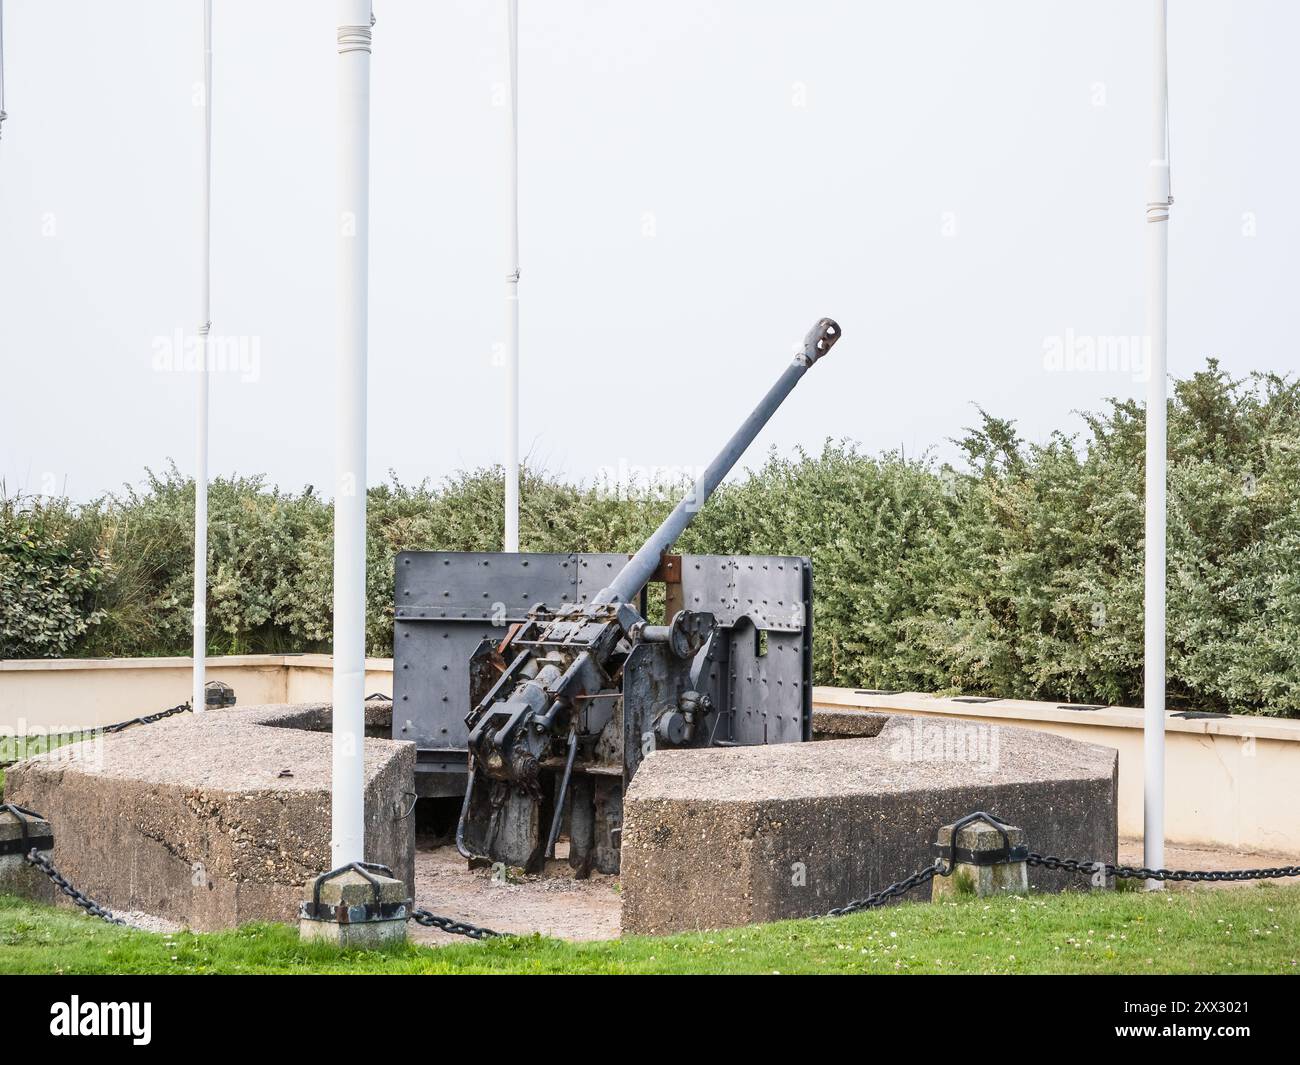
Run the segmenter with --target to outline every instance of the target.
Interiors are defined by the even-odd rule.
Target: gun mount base
[[[792,556],[666,555],[632,619],[614,603],[584,611],[597,588],[626,561],[627,555],[410,552],[397,558],[393,737],[417,743],[417,791],[424,797],[443,797],[461,807],[460,844],[466,853],[536,872],[558,838],[567,838],[574,873],[617,872],[623,791],[643,757],[663,749],[803,741],[811,737],[811,563]],[[604,665],[581,664],[586,680],[569,705],[556,707],[547,690],[593,652],[605,655]],[[474,713],[497,687],[512,693]],[[578,610],[559,615],[543,608],[546,603],[569,604]],[[664,625],[642,620],[662,610]]]

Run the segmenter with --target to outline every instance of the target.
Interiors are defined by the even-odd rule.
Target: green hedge
[[[1019,439],[1012,424],[984,413],[960,440],[961,468],[897,454],[865,455],[850,443],[827,443],[819,454],[776,455],[713,498],[678,546],[686,552],[809,554],[815,562],[815,674],[819,683],[1132,704],[1141,699],[1144,412],[1135,402],[1119,401],[1083,417],[1085,431],[1032,445]],[[1300,716],[1300,385],[1272,375],[1231,380],[1213,364],[1175,386],[1169,412],[1170,703],[1188,707]],[[189,647],[193,486],[173,470],[135,490],[79,507],[65,500],[0,499],[0,657],[186,654]],[[331,630],[331,506],[312,493],[290,495],[248,478],[214,481],[211,490],[209,635],[211,653],[327,650]],[[480,469],[435,486],[388,483],[369,491],[368,638],[373,654],[391,653],[392,556],[401,549],[493,550],[501,541],[501,471]],[[528,472],[523,492],[522,537],[525,550],[633,550],[666,512],[672,500],[642,488],[617,496]]]

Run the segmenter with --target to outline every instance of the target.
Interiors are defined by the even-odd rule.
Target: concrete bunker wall
[[[1032,850],[1113,862],[1117,853],[1117,758],[1115,750],[1020,729],[930,722],[918,733],[918,720],[853,714],[816,717],[815,730],[822,736],[859,736],[805,744],[657,753],[641,765],[628,793],[622,839],[623,933],[660,934],[817,915],[878,890],[931,862],[937,828],[975,810],[985,810],[1023,828]],[[1041,891],[1087,886],[1078,876],[1032,868],[1030,886]],[[965,729],[963,744],[974,741],[978,749],[944,750],[945,729]],[[928,746],[924,729],[937,730],[938,750]],[[908,897],[929,898],[928,884]]]
[[[60,749],[17,765],[7,773],[6,799],[38,811],[52,823],[55,839],[53,861],[70,881],[105,906],[121,911],[140,910],[209,931],[255,920],[293,921],[306,882],[330,866],[330,708],[326,704],[237,708],[180,717]],[[367,859],[390,866],[411,892],[414,885],[414,818],[406,814],[414,787],[415,753],[413,744],[373,738],[366,742],[365,779]],[[390,703],[367,703],[367,733],[386,733]]]
[[[622,837],[623,930],[631,934],[729,926],[817,914],[885,886],[927,863],[937,826],[981,808],[1021,825],[1032,849],[1113,862],[1117,852],[1115,750],[1021,729],[848,711],[821,711],[815,716],[816,743],[661,752],[644,762],[629,791]],[[326,703],[238,708],[175,718],[31,759],[10,770],[7,799],[43,812],[55,829],[54,861],[77,886],[112,909],[145,911],[207,930],[255,920],[293,921],[305,882],[330,866],[330,708]],[[413,891],[415,818],[407,815],[414,790],[415,745],[381,738],[390,726],[391,703],[367,703],[366,782],[367,858],[387,864]],[[1081,884],[1077,877],[1035,869],[1031,886],[1050,891]],[[947,733],[956,731],[963,748],[948,751]],[[928,731],[940,738],[938,751],[928,749]]]

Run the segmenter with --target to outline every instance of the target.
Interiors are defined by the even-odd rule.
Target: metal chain
[[[425,927],[433,927],[449,934],[460,935],[476,940],[503,937],[507,934],[435,914],[425,909],[414,909],[410,915],[410,919]]]
[[[1300,877],[1300,866],[1292,866],[1237,870],[1207,870],[1155,869],[1108,864],[1078,859],[1066,859],[1031,852],[1026,857],[1027,865],[1091,876],[1101,869],[1109,877],[1179,882],[1233,882]],[[942,859],[881,890],[828,912],[827,917],[840,916],[880,907],[890,900],[900,897],[937,876],[948,876],[952,869]]]
[[[1238,870],[1176,870],[1123,866],[1078,859],[1067,859],[1030,852],[1026,858],[1026,865],[1093,876],[1099,870],[1112,877],[1165,881],[1228,882],[1300,877],[1300,866],[1293,866]],[[865,897],[828,911],[824,917],[838,917],[877,908],[940,876],[950,875],[951,865],[940,859],[909,876]],[[122,925],[127,923],[74,887],[49,860],[34,849],[25,856],[26,861],[44,873],[60,891],[88,913],[113,924]],[[465,936],[477,941],[511,935],[436,914],[423,908],[411,910],[410,919],[422,926],[436,928],[448,934]]]
[[[25,860],[45,874],[56,886],[78,906],[90,914],[113,924],[126,925],[125,921],[74,887],[49,860],[34,849],[24,856]],[[501,937],[505,934],[483,927],[441,916],[424,909],[412,910],[410,918],[422,926],[437,928],[449,934],[460,935],[476,940]]]
[[[33,848],[23,859],[46,875],[64,895],[89,914],[110,923],[125,926],[126,922],[73,886],[50,861]],[[115,734],[137,725],[148,725],[193,709],[189,700],[183,703],[162,711],[106,726],[98,730],[103,734]]]
[[[1108,877],[1181,882],[1234,882],[1295,877],[1300,877],[1300,866],[1294,866],[1237,870],[1186,870],[1152,869],[1142,867],[1120,866],[1077,859],[1064,859],[1051,855],[1043,855],[1030,852],[1026,859],[1028,865],[1076,873],[1082,875],[1093,875],[1102,870]]]
[[[187,700],[186,702],[162,711],[106,726],[98,730],[104,734],[115,734],[133,726],[151,724],[181,713],[192,711],[191,703]]]
[[[179,705],[162,711],[106,726],[68,733],[61,733],[48,737],[48,740],[69,738],[75,736],[87,738],[97,733],[105,735],[119,733],[133,726],[151,724],[178,714],[192,711],[191,702],[187,701]],[[0,766],[6,768],[22,759],[2,759]]]
[[[922,884],[931,880],[937,875],[947,876],[951,870],[944,861],[937,859],[934,863],[917,871],[911,875],[879,891],[860,899],[852,901],[841,907],[828,911],[826,917],[837,917],[879,907],[892,899],[900,897]]]
[[[50,861],[33,848],[25,857],[26,861],[41,871],[67,896],[78,906],[93,916],[98,917],[110,923],[123,926],[127,923],[74,887],[58,870]]]

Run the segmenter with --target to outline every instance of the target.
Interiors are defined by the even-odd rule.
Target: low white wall
[[[1300,721],[1253,716],[1190,718],[1168,716],[1166,728],[1166,835],[1170,841],[1264,850],[1285,854],[1300,854]],[[1008,699],[982,703],[965,703],[921,693],[875,695],[844,688],[815,687],[814,705],[830,709],[857,709],[1026,727],[1114,748],[1119,752],[1119,828],[1122,835],[1141,837],[1143,826],[1143,713],[1139,708],[1111,707],[1088,711],[1063,710],[1057,704]]]
[[[1167,727],[1167,832],[1169,840],[1300,854],[1300,721],[1246,716],[1193,719],[1169,717]],[[87,729],[158,711],[187,700],[190,692],[190,667],[188,658],[0,661],[0,734]],[[1116,748],[1120,755],[1119,812],[1121,834],[1141,836],[1143,794],[1142,711],[1113,706],[1093,711],[1065,711],[1053,704],[1009,699],[975,704],[919,693],[873,695],[852,689],[816,687],[813,701],[820,708],[870,710],[1034,728]],[[330,701],[331,657],[311,654],[214,657],[208,660],[208,677],[231,683],[241,704]],[[366,692],[392,693],[392,660],[367,659]]]
[[[0,731],[22,734],[38,731],[74,731],[102,726],[161,710],[189,700],[191,689],[191,666],[188,657],[138,659],[86,659],[0,660]],[[314,655],[251,655],[208,658],[206,667],[208,680],[222,680],[233,687],[241,705],[290,702],[329,702],[331,695],[331,656]],[[367,659],[367,692],[392,693],[392,664],[391,659]]]

